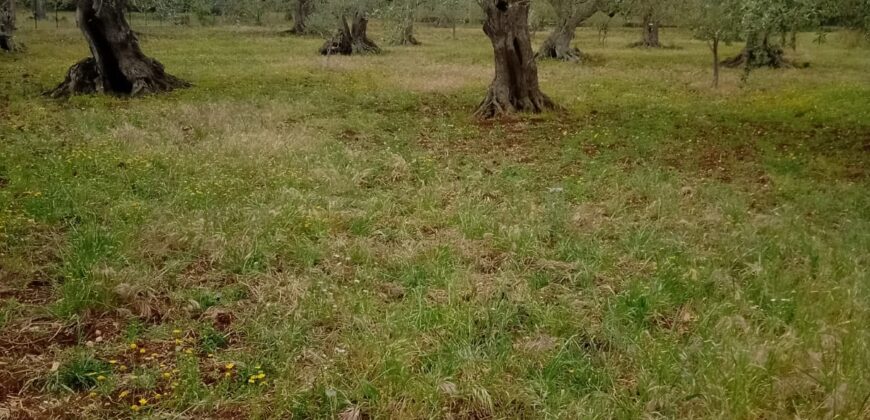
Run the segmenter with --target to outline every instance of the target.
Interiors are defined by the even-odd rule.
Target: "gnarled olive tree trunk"
[[[602,0],[549,0],[557,15],[557,24],[553,31],[544,42],[537,53],[537,58],[550,58],[575,62],[582,58],[582,52],[577,48],[571,46],[577,27],[583,22],[595,14],[600,8]]]
[[[13,0],[0,0],[0,50],[11,52],[17,50],[14,40],[14,32],[16,28],[15,1]]]
[[[352,25],[348,25],[347,20],[343,15],[339,20],[341,26],[336,34],[330,39],[325,42],[319,51],[323,55],[333,55],[338,54],[343,55],[376,53],[380,53],[381,49],[367,36],[367,31],[368,19],[365,13],[359,12],[354,14]]]
[[[641,40],[633,45],[637,47],[654,48],[661,48],[661,44],[659,38],[659,34],[660,22],[654,17],[653,13],[647,13],[643,15],[642,29],[642,36]]]
[[[126,0],[77,0],[77,23],[89,45],[92,56],[83,60],[71,67],[64,81],[47,94],[53,97],[60,97],[85,93],[102,93],[133,96],[150,93],[164,92],[189,86],[189,84],[165,72],[162,64],[155,60],[144,55],[140,49],[138,40],[132,31],[124,15]]]
[[[312,5],[312,0],[296,0],[294,6],[292,14],[293,20],[293,27],[290,31],[290,33],[301,35],[306,34],[308,31],[306,21],[307,23],[307,18],[311,12],[313,4]]]
[[[412,14],[403,17],[396,32],[390,40],[390,44],[395,45],[420,45],[421,43],[414,37],[414,18]]]
[[[779,68],[791,66],[791,62],[785,59],[783,51],[781,47],[770,43],[768,32],[762,35],[755,33],[749,34],[745,48],[736,56],[723,61],[721,65],[731,68],[744,67],[748,70],[749,69],[764,67]]]
[[[538,112],[555,107],[554,103],[540,90],[536,62],[531,46],[528,22],[529,0],[480,0],[479,3],[485,12],[486,18],[483,29],[491,41],[494,53],[495,76],[490,86],[486,97],[479,106],[475,115],[484,118],[491,118],[504,114],[522,111],[527,112]]]

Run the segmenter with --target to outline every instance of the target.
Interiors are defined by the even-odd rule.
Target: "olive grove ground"
[[[479,27],[460,28],[454,41],[450,31],[419,26],[420,47],[393,47],[378,56],[320,57],[321,39],[278,36],[278,28],[162,26],[133,19],[145,51],[194,88],[132,100],[87,96],[58,101],[41,98],[87,50],[71,21],[18,31],[27,52],[0,56],[0,415],[44,417],[48,413],[114,417],[128,413],[209,417],[384,418],[633,418],[646,416],[753,418],[868,417],[870,388],[870,193],[870,54],[833,33],[822,47],[802,33],[796,57],[813,65],[808,69],[753,72],[745,84],[737,71],[724,71],[720,90],[710,90],[709,51],[683,32],[663,28],[662,40],[679,48],[649,51],[627,47],[638,37],[636,29],[614,29],[603,46],[595,29],[579,28],[577,42],[591,58],[583,65],[549,61],[539,64],[542,90],[565,110],[484,123],[471,118],[492,77],[491,46]],[[384,33],[373,21],[373,37]]]

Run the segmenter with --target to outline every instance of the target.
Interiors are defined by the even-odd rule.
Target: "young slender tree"
[[[34,20],[46,20],[47,16],[45,0],[31,0],[31,7]]]
[[[125,17],[126,0],[77,0],[77,8],[76,15],[77,23],[89,46],[92,56],[81,61],[71,67],[64,81],[47,94],[53,97],[60,97],[85,93],[102,93],[129,96],[170,91],[190,84],[165,72],[161,63],[143,54],[136,36],[131,29]]]
[[[571,46],[577,27],[596,13],[602,10],[604,5],[604,0],[547,0],[553,8],[556,15],[556,26],[540,48],[537,54],[538,58],[550,58],[575,62],[581,60],[582,54],[578,48]]]
[[[14,34],[16,27],[16,21],[15,0],[0,0],[0,50],[9,52],[16,51],[17,49],[14,39]]]
[[[457,25],[465,19],[468,15],[468,7],[470,2],[463,0],[435,0],[428,3],[428,11],[435,21],[435,26],[440,27],[449,27],[452,31],[452,38],[456,40],[456,33]],[[477,7],[472,4],[471,7]]]
[[[718,88],[720,71],[720,44],[728,43],[739,38],[741,20],[740,19],[740,0],[696,0],[688,14],[689,24],[695,32],[695,37],[706,42],[712,54],[713,87]]]
[[[491,42],[494,54],[495,75],[485,98],[479,106],[475,115],[482,118],[491,118],[515,112],[541,112],[547,109],[555,108],[555,104],[540,90],[536,62],[531,45],[528,21],[530,0],[477,0],[486,15],[483,30]]]

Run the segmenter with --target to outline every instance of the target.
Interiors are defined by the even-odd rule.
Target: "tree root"
[[[23,45],[19,44],[14,41],[13,37],[5,34],[0,34],[0,51],[11,52],[19,52],[24,50]]]
[[[476,118],[485,119],[490,119],[518,112],[540,113],[546,110],[550,110],[557,109],[557,106],[549,97],[542,93],[534,97],[516,98],[507,98],[499,94],[498,95],[491,86],[485,99],[479,105],[474,115]]]
[[[391,45],[400,46],[417,46],[423,44],[412,35],[407,35],[409,36],[404,36],[396,39],[390,42]]]
[[[644,41],[639,41],[629,44],[630,49],[631,48],[663,48],[663,45],[660,43],[652,43]]]
[[[374,42],[367,38],[357,39],[353,39],[339,32],[332,38],[326,41],[319,50],[320,55],[342,55],[365,54],[377,54],[383,52]]]
[[[149,58],[153,75],[149,77],[141,77],[128,81],[131,88],[127,91],[113,91],[104,83],[104,79],[100,74],[97,62],[92,56],[78,62],[69,69],[64,81],[53,89],[44,94],[52,98],[62,98],[82,94],[107,93],[133,97],[153,93],[167,92],[181,88],[189,87],[190,83],[166,73],[161,63]]]
[[[765,49],[753,49],[745,48],[737,55],[731,58],[722,61],[721,65],[728,68],[735,68],[747,66],[750,68],[759,68],[763,67],[778,68],[789,68],[794,67],[794,63],[784,57],[784,53],[781,48],[775,47],[770,47]]]
[[[576,47],[561,51],[552,46],[544,46],[535,56],[535,58],[540,60],[547,59],[552,59],[562,61],[577,63],[582,61],[587,57]]]

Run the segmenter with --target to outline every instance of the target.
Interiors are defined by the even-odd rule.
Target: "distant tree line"
[[[423,21],[454,27],[461,22],[480,21],[493,47],[495,76],[476,114],[484,119],[521,111],[538,112],[557,106],[540,90],[536,59],[554,59],[582,63],[584,55],[573,43],[576,28],[596,15],[600,39],[605,39],[610,17],[619,15],[635,23],[639,33],[634,47],[661,48],[667,45],[662,39],[660,29],[667,25],[691,29],[697,39],[704,40],[711,49],[714,86],[719,84],[720,65],[743,68],[745,77],[756,67],[780,68],[801,65],[786,58],[785,49],[797,50],[798,31],[816,30],[816,42],[824,43],[826,25],[838,25],[860,32],[870,40],[870,0],[424,0],[31,0],[28,5],[34,13],[34,19],[44,18],[46,6],[55,10],[75,8],[83,33],[90,46],[92,55],[71,67],[64,82],[49,94],[56,97],[93,92],[132,95],[169,91],[189,84],[165,72],[161,63],[143,54],[125,16],[130,11],[153,14],[161,19],[187,24],[192,14],[203,24],[212,24],[217,16],[262,24],[265,16],[276,13],[293,21],[291,34],[320,36],[326,39],[319,52],[324,55],[377,54],[382,50],[367,34],[369,18],[378,17],[386,22],[388,43],[399,45],[417,45],[421,42],[415,34],[415,23]],[[17,50],[14,35],[16,24],[15,0],[0,0],[0,48],[9,51]],[[531,32],[541,21],[551,24],[553,29],[536,52],[532,49]],[[738,55],[722,60],[719,53],[722,43],[742,42],[744,46]]]

